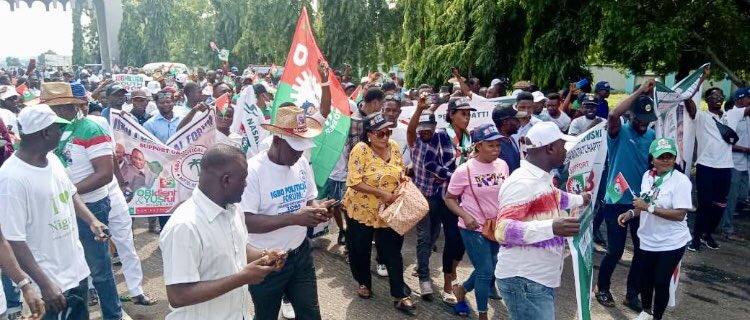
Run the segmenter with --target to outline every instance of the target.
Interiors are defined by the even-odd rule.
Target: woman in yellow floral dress
[[[363,140],[353,147],[348,161],[347,191],[343,199],[347,214],[347,242],[350,267],[354,278],[359,284],[357,294],[362,298],[370,298],[372,293],[371,256],[373,236],[375,238],[376,248],[379,257],[386,266],[389,275],[390,293],[394,300],[394,306],[398,309],[406,312],[416,309],[409,297],[410,291],[403,281],[403,259],[401,253],[404,238],[388,226],[378,215],[380,204],[390,204],[397,198],[393,193],[401,180],[404,168],[403,161],[398,144],[390,139],[392,123],[385,120],[382,113],[378,112],[365,119]]]

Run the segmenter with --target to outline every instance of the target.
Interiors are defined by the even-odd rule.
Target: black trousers
[[[675,269],[682,258],[685,250],[685,246],[676,250],[657,252],[641,250],[641,267],[642,273],[640,277],[640,292],[643,309],[651,309],[653,304],[653,315],[655,319],[661,319],[667,306],[669,299],[669,295],[670,279]]]
[[[439,217],[443,226],[444,240],[444,247],[442,257],[443,273],[449,274],[455,272],[453,265],[457,261],[461,261],[465,253],[465,247],[458,226],[458,217],[449,210],[443,197],[438,195],[427,198],[430,206],[431,215]]]
[[[635,250],[627,278],[626,287],[626,298],[636,297],[638,293],[639,282],[640,250],[640,242],[636,232],[639,226],[639,218],[637,217],[628,221],[625,228],[621,227],[617,222],[617,217],[628,210],[633,208],[632,205],[612,204],[607,204],[603,207],[603,211],[607,225],[607,251],[601,262],[597,283],[599,289],[603,291],[610,291],[611,278],[614,271],[623,254],[626,244],[628,229],[630,229],[631,238]]]
[[[354,278],[359,285],[363,285],[372,290],[372,275],[370,270],[372,249],[372,242],[374,237],[379,262],[386,265],[389,277],[390,291],[391,296],[398,299],[406,297],[410,294],[410,290],[406,286],[403,279],[403,259],[401,254],[404,238],[399,234],[390,228],[374,228],[363,224],[358,221],[346,216],[347,224],[346,234],[350,269]]]
[[[713,233],[721,220],[725,209],[729,192],[731,181],[731,168],[724,168],[720,169],[708,167],[698,164],[696,167],[696,182],[698,202],[698,210],[692,236],[695,246],[700,245],[700,237],[704,235]]]

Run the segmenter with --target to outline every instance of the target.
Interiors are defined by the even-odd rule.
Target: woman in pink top
[[[472,140],[475,144],[475,156],[471,159],[458,167],[451,177],[445,197],[446,204],[451,211],[459,217],[458,226],[465,246],[474,270],[468,279],[461,285],[455,284],[453,290],[459,303],[455,306],[455,312],[460,315],[467,315],[472,312],[465,299],[465,293],[475,290],[477,309],[480,319],[488,319],[488,303],[499,246],[498,242],[484,237],[482,233],[483,226],[488,219],[495,221],[498,210],[498,196],[501,185],[509,175],[509,169],[504,160],[498,158],[500,151],[500,135],[493,124],[485,124],[475,129],[472,133]]]

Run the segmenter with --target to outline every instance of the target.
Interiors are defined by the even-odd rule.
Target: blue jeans
[[[721,232],[728,235],[734,234],[735,232],[733,225],[733,216],[736,210],[736,207],[739,200],[744,200],[748,193],[748,171],[739,171],[735,169],[732,169],[731,178],[731,182],[727,201],[727,205],[724,211],[720,224]]]
[[[94,235],[87,224],[79,218],[77,219],[79,235],[79,239],[83,247],[86,261],[91,271],[92,282],[98,293],[103,316],[103,320],[119,320],[122,316],[121,302],[120,302],[113,274],[111,259],[109,251],[109,245],[107,241],[96,241]],[[110,201],[107,196],[101,200],[90,203],[85,203],[87,207],[98,220],[106,225],[109,221]]]
[[[540,284],[522,277],[511,277],[513,278],[498,279],[497,284],[500,288],[500,293],[508,310],[510,320],[525,320],[529,319],[538,320],[555,320],[554,289]]]
[[[3,272],[2,275],[2,283],[6,301],[7,310],[14,311],[14,308],[18,308],[19,312],[22,305],[20,292],[16,290],[16,289],[11,279]]]
[[[467,254],[474,268],[470,276],[463,284],[464,289],[468,292],[476,290],[475,295],[477,307],[477,312],[488,312],[488,303],[490,291],[494,280],[494,270],[497,263],[497,256],[499,249],[499,243],[491,241],[483,236],[480,232],[459,228]]]

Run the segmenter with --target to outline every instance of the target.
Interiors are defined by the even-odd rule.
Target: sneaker
[[[700,238],[702,244],[704,244],[710,249],[714,250],[718,250],[720,246],[718,245],[710,234],[707,234]]]
[[[285,296],[282,300],[281,309],[282,317],[285,319],[295,319],[296,315],[292,305]]]
[[[388,272],[386,266],[383,264],[377,264],[377,266],[376,270],[378,275],[382,277],[388,277]]]
[[[423,297],[433,294],[432,282],[430,281],[423,281],[425,282],[420,282],[420,295]]]
[[[693,241],[691,241],[687,248],[687,250],[692,252],[696,252],[700,250],[700,242],[696,242],[694,239]]]
[[[642,305],[640,300],[637,296],[633,297],[628,297],[626,296],[622,303],[627,307],[632,310],[636,312],[642,312],[643,310]]]
[[[635,318],[632,320],[653,320],[653,316],[650,314],[644,311],[641,311],[639,315]]]

